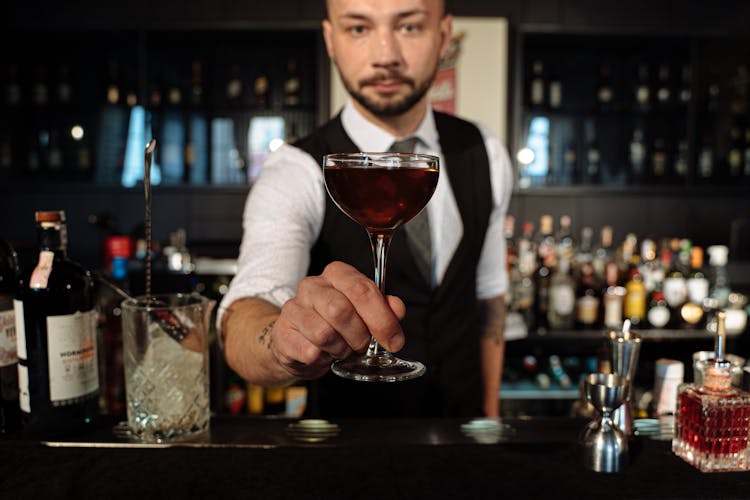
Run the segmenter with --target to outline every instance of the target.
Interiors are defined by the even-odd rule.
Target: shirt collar
[[[361,152],[379,152],[386,151],[395,140],[404,138],[394,136],[367,120],[355,107],[350,97],[342,109],[341,118],[343,127],[350,138]],[[440,152],[438,136],[432,108],[428,107],[427,113],[413,135],[419,138],[421,142],[418,146],[418,150],[425,148],[427,152]]]

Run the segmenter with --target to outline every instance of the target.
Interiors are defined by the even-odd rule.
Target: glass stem
[[[379,234],[369,233],[374,261],[374,280],[383,295],[385,295],[385,279],[386,263],[388,251],[392,237],[392,233],[377,233]],[[386,351],[380,347],[376,339],[372,336],[367,352],[367,356],[374,356]]]

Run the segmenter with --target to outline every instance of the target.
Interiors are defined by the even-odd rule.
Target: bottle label
[[[692,279],[688,279],[687,282],[688,296],[691,303],[702,304],[704,299],[708,296],[709,290],[709,281],[704,278],[696,278]]]
[[[623,316],[623,301],[619,298],[615,297],[605,298],[604,305],[604,324],[609,328],[616,328],[622,326]]]
[[[552,310],[563,317],[573,313],[575,306],[575,293],[571,286],[557,285],[550,288],[550,300]]]
[[[17,354],[15,316],[13,309],[0,312],[0,367],[9,366],[17,362]]]
[[[23,302],[19,300],[14,300],[15,331],[16,339],[17,355],[18,359],[26,360],[27,356],[25,332],[24,313]]]
[[[577,300],[577,318],[579,322],[588,325],[594,324],[597,320],[599,308],[599,300],[595,297],[588,295],[584,295]]]
[[[39,257],[38,263],[33,272],[29,281],[29,287],[35,289],[42,289],[47,288],[48,281],[52,268],[54,257],[54,253],[49,251],[41,251]]]
[[[31,413],[29,386],[28,367],[19,363],[18,366],[19,399],[19,406],[21,410],[26,413]]]
[[[54,406],[63,406],[74,403],[76,399],[97,391],[99,387],[96,341],[96,314],[94,310],[68,315],[50,316],[47,319],[48,362],[49,371],[50,401]]]

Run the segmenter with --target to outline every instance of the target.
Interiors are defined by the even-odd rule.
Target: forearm
[[[494,298],[480,301],[481,315],[480,361],[483,384],[483,408],[486,416],[491,417],[499,416],[499,398],[502,375],[505,348],[504,333],[506,310],[504,295]]]
[[[267,301],[256,298],[245,298],[233,302],[223,315],[222,322],[222,331],[224,335],[224,348],[225,358],[228,366],[244,379],[253,383],[269,386],[290,384],[296,380],[277,360],[271,349],[271,330],[280,313],[280,309]]]

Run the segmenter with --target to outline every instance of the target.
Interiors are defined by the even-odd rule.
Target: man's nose
[[[389,28],[378,30],[374,51],[374,66],[389,68],[395,67],[401,64],[402,60],[400,45],[395,33]]]

